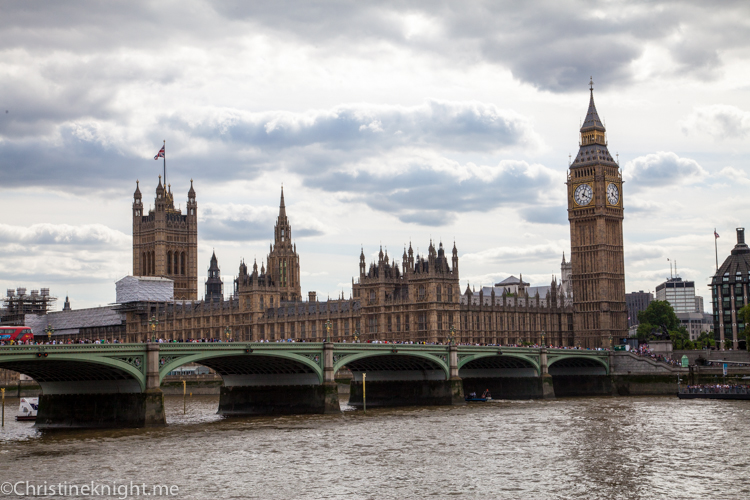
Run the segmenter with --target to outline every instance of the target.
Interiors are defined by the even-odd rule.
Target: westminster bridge
[[[168,373],[185,364],[196,363],[214,369],[223,378],[218,413],[225,415],[340,413],[336,374],[343,366],[352,372],[349,404],[362,406],[364,377],[367,406],[440,405],[465,404],[464,395],[489,389],[495,399],[551,398],[556,395],[611,394],[609,380],[612,352],[592,350],[441,345],[347,343],[220,343],[182,343],[27,345],[0,347],[0,368],[13,370],[32,377],[42,388],[37,423],[40,428],[73,427],[138,427],[166,425],[161,382]]]

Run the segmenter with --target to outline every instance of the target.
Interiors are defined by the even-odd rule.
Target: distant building
[[[217,302],[223,300],[223,282],[220,276],[220,270],[218,264],[217,258],[214,252],[210,261],[210,265],[208,271],[208,278],[205,283],[205,300],[211,302]]]
[[[695,312],[695,284],[691,281],[683,281],[682,278],[674,277],[656,286],[656,300],[665,301],[669,302],[673,308],[675,313],[686,313]]]
[[[566,261],[565,255],[563,252],[561,267],[561,282],[560,284],[563,297],[573,297],[572,280],[572,261]]]
[[[675,313],[682,327],[683,325],[688,331],[691,340],[697,340],[701,332],[705,331],[709,332],[713,332],[713,317],[712,315],[695,312],[690,312],[686,313]]]
[[[638,313],[645,310],[654,299],[653,293],[641,291],[636,292],[626,293],[626,302],[628,314],[628,327],[630,328],[639,325],[638,317]]]
[[[711,283],[714,329],[714,338],[724,347],[724,340],[731,340],[735,350],[739,347],[738,336],[745,331],[745,324],[736,314],[743,306],[748,304],[748,281],[750,277],[750,249],[745,242],[744,228],[737,228],[737,243],[734,248],[713,277]]]
[[[705,313],[704,308],[704,301],[702,296],[696,296],[695,299],[695,312],[697,312],[703,314]]]
[[[41,288],[41,290],[32,290],[27,294],[27,288],[20,287],[15,290],[9,288],[3,301],[2,315],[0,317],[0,324],[5,325],[24,325],[26,315],[43,315],[47,313],[57,298],[49,295],[49,288]]]

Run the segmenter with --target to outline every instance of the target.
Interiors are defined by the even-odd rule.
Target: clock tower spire
[[[623,243],[623,221],[622,178],[619,166],[613,159],[608,151],[606,130],[596,110],[593,95],[593,80],[591,80],[588,112],[580,130],[579,151],[568,172],[568,218],[570,223],[573,302],[574,306],[574,338],[568,340],[583,347],[608,347],[611,341],[627,336],[627,316],[625,298]]]

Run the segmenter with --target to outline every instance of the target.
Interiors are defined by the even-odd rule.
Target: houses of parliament
[[[553,278],[549,285],[532,287],[521,275],[481,289],[459,289],[459,256],[455,242],[450,250],[440,242],[430,242],[425,255],[415,254],[410,243],[399,261],[381,249],[376,261],[368,263],[363,249],[359,256],[359,268],[349,298],[319,300],[313,291],[303,298],[300,277],[301,265],[282,191],[271,247],[264,263],[239,263],[231,293],[225,294],[216,256],[212,256],[203,300],[198,300],[197,251],[198,224],[196,194],[191,180],[185,213],[175,207],[171,186],[157,185],[154,208],[145,214],[139,185],[133,196],[133,275],[173,280],[174,293],[172,301],[141,301],[120,307],[126,316],[124,338],[128,341],[141,341],[154,335],[167,339],[229,338],[241,341],[297,339],[311,341],[389,340],[423,342],[446,342],[452,329],[458,342],[496,344],[541,344],[561,346],[606,347],[615,339],[627,336],[622,229],[623,211],[621,172],[607,150],[606,131],[595,109],[592,87],[588,112],[580,131],[579,152],[568,171],[567,184],[571,247],[570,261],[562,260],[560,282]]]

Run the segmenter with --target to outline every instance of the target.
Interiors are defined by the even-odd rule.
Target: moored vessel
[[[37,416],[39,397],[34,397],[32,398],[20,398],[20,405],[18,414],[16,417],[16,421],[35,421]]]

